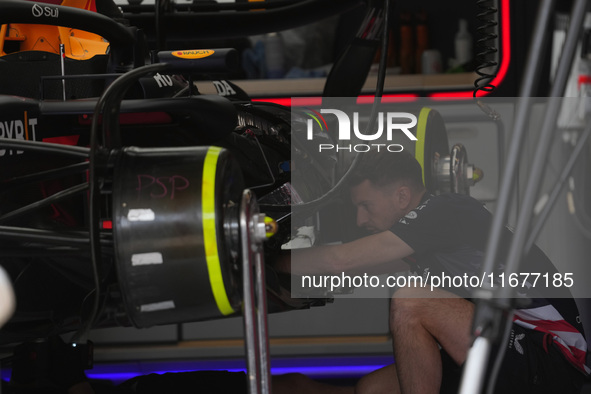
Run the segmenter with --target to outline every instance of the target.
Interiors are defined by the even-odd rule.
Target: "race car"
[[[92,10],[108,2],[68,1],[58,6],[9,0],[1,4],[3,21],[32,22],[46,20],[53,25],[3,24],[4,43],[0,66],[2,77],[14,76],[17,69],[37,70],[25,80],[10,77],[19,84],[2,84],[2,149],[0,155],[2,162],[2,264],[13,279],[19,308],[2,332],[3,341],[22,340],[76,329],[87,318],[93,297],[100,292],[99,310],[94,312],[93,326],[134,324],[140,326],[222,317],[240,312],[240,240],[226,228],[237,224],[242,191],[252,187],[260,198],[289,182],[290,138],[290,110],[274,105],[254,104],[235,86],[241,97],[232,100],[216,95],[200,95],[179,72],[202,73],[227,71],[237,67],[237,55],[234,49],[212,49],[159,52],[155,63],[143,66],[145,51],[139,48],[140,33]],[[195,232],[172,228],[171,238],[196,237],[184,246],[194,250],[149,252],[169,261],[168,253],[181,254],[168,282],[179,293],[189,294],[177,280],[195,275],[205,282],[198,286],[191,279],[187,286],[198,292],[184,308],[183,301],[173,299],[175,310],[149,313],[148,321],[129,319],[127,310],[150,309],[153,302],[143,299],[135,307],[123,307],[122,300],[143,293],[154,300],[164,296],[157,289],[162,283],[162,272],[147,275],[161,283],[145,283],[150,289],[123,289],[119,285],[123,272],[116,269],[118,244],[126,250],[129,240],[117,240],[121,213],[129,219],[143,209],[156,212],[156,203],[163,202],[162,210],[150,224],[155,237],[162,240],[164,223],[182,227],[171,215],[186,215],[187,225],[194,222]],[[93,222],[97,227],[96,278],[89,257]],[[139,208],[132,208],[129,202],[116,202],[112,198],[125,192],[119,188],[133,190]],[[289,216],[289,200],[278,214],[278,218]],[[147,218],[139,216],[127,224],[147,223]],[[180,267],[185,264],[198,270],[189,275]],[[73,29],[80,26],[97,31],[98,35]],[[147,254],[129,250],[132,260]],[[162,266],[147,259],[139,266]],[[217,262],[202,264],[213,253]],[[55,72],[60,63],[68,73]],[[215,213],[215,219],[209,222],[203,217]],[[56,24],[73,25],[67,31]],[[158,313],[169,317],[152,320]],[[126,214],[117,211],[126,204]],[[215,250],[203,250],[212,243]]]

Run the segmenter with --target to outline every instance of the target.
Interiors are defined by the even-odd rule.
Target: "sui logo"
[[[59,9],[54,7],[46,6],[42,6],[36,3],[32,5],[31,11],[32,15],[36,18],[45,17],[59,18]]]

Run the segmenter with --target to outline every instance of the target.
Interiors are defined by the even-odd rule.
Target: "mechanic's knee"
[[[391,300],[390,309],[390,327],[391,331],[396,327],[402,324],[406,326],[411,326],[416,324],[420,324],[420,311],[419,304],[423,302],[420,297],[420,293],[417,292],[415,288],[399,288],[394,294]]]
[[[429,296],[429,292],[427,289],[415,287],[400,287],[394,294],[390,303],[390,329],[391,331],[396,327],[403,325],[410,327],[421,323],[423,310],[422,306],[425,304],[425,298]]]

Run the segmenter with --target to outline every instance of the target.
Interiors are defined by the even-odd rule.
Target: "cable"
[[[3,247],[0,251],[0,256],[5,257],[52,257],[75,256],[77,257],[89,254],[87,249],[71,248],[66,249],[62,248],[57,248],[53,249],[49,248],[44,248],[32,247],[28,244],[26,250],[23,250],[23,248],[5,248]]]
[[[137,68],[124,74],[113,82],[105,91],[96,103],[93,119],[91,133],[91,139],[93,132],[98,134],[98,119],[101,113],[103,114],[102,134],[104,146],[108,148],[116,147],[120,147],[119,123],[119,113],[121,101],[129,88],[134,83],[141,77],[148,74],[164,71],[170,67],[167,63],[156,63]]]
[[[476,42],[476,46],[482,49],[477,53],[476,57],[480,62],[475,71],[479,76],[474,83],[475,90],[472,97],[476,97],[478,91],[491,92],[495,90],[496,86],[490,83],[496,76],[498,62],[492,59],[492,55],[496,54],[498,51],[494,44],[498,36],[494,31],[498,24],[496,20],[490,17],[497,14],[498,9],[492,5],[493,0],[478,0],[476,3],[478,7],[482,9],[481,13],[477,14],[477,18],[482,24],[476,29],[481,36]],[[494,67],[494,73],[488,70]]]
[[[52,244],[63,246],[71,246],[75,247],[89,244],[89,238],[79,233],[73,233],[57,232],[53,231],[9,226],[0,226],[0,239],[5,239],[24,240],[28,241]]]
[[[509,275],[518,271],[520,261],[523,255],[527,234],[530,228],[535,200],[539,192],[546,167],[545,162],[550,149],[556,120],[560,111],[559,101],[550,101],[545,112],[531,168],[517,221],[515,232],[505,259],[506,263],[505,272]],[[564,92],[569,73],[575,54],[578,37],[582,28],[587,5],[585,0],[575,0],[571,12],[571,23],[556,73],[556,78],[549,97],[560,97]],[[491,250],[493,235],[501,235],[500,231],[495,233],[491,232],[491,236],[488,243],[484,269],[488,268],[496,256]],[[502,287],[497,290],[500,299],[507,299],[515,289]],[[547,19],[541,16],[552,8],[543,5],[551,6],[550,2],[541,5],[539,17],[547,23]],[[518,143],[513,145],[516,153],[522,143],[517,137]],[[539,59],[530,58],[528,62],[539,62]],[[511,185],[511,178],[507,178],[504,182]],[[513,131],[518,134],[517,128]],[[494,383],[494,377],[490,381]],[[544,30],[540,33],[544,35]]]
[[[1,216],[0,217],[0,223],[13,218],[30,212],[31,211],[47,205],[50,205],[60,200],[77,194],[87,190],[89,186],[85,183],[83,183],[72,187],[58,192],[48,197],[35,202],[20,208],[14,210]]]
[[[389,0],[384,0],[384,21],[381,53],[379,63],[378,75],[374,100],[374,104],[379,104],[383,95],[386,74],[388,50],[389,46],[389,12],[390,14]],[[373,122],[372,126],[375,125],[375,114],[377,105],[374,105],[372,115],[369,122]],[[372,127],[368,127],[369,130],[372,130]]]
[[[84,158],[89,158],[89,149],[84,147],[72,146],[28,140],[17,140],[6,138],[0,138],[0,146],[11,148],[16,148],[24,150],[35,151],[46,153]]]
[[[269,186],[273,185],[276,181],[276,180],[273,173],[271,168],[264,151],[256,135],[253,131],[249,130],[246,131],[252,131],[247,135],[252,136],[252,137],[255,141],[261,153],[261,155],[265,163],[267,169],[271,178],[271,182],[264,184],[249,187],[251,188],[249,189],[255,189]]]
[[[83,173],[87,171],[88,163],[85,162],[78,163],[58,168],[39,172],[22,176],[14,177],[0,182],[3,188],[14,187],[25,184],[48,180]]]
[[[89,232],[91,261],[94,285],[96,289],[93,299],[93,305],[90,316],[83,325],[74,335],[71,340],[72,343],[85,343],[89,332],[98,314],[100,301],[100,284],[98,264],[101,259],[100,240],[100,224],[98,199],[100,194],[100,187],[97,172],[97,161],[100,155],[105,153],[98,141],[98,126],[101,113],[103,114],[103,145],[110,141],[111,136],[116,143],[120,142],[118,123],[118,117],[120,102],[128,88],[141,76],[154,72],[163,71],[169,67],[167,63],[158,63],[137,68],[124,74],[113,82],[100,97],[96,104],[91,125],[90,138],[89,173]],[[112,137],[109,133],[115,133]]]

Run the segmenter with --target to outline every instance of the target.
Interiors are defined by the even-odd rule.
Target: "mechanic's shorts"
[[[523,394],[531,393],[532,394],[579,393],[586,377],[565,360],[561,353],[552,343],[551,338],[546,337],[544,333],[525,329],[513,323],[510,340],[498,376],[494,392],[500,394],[516,393]],[[441,393],[457,393],[460,384],[462,369],[451,358],[448,354],[442,351],[443,372]],[[492,359],[487,371],[492,371]],[[493,347],[492,355],[496,354]]]

